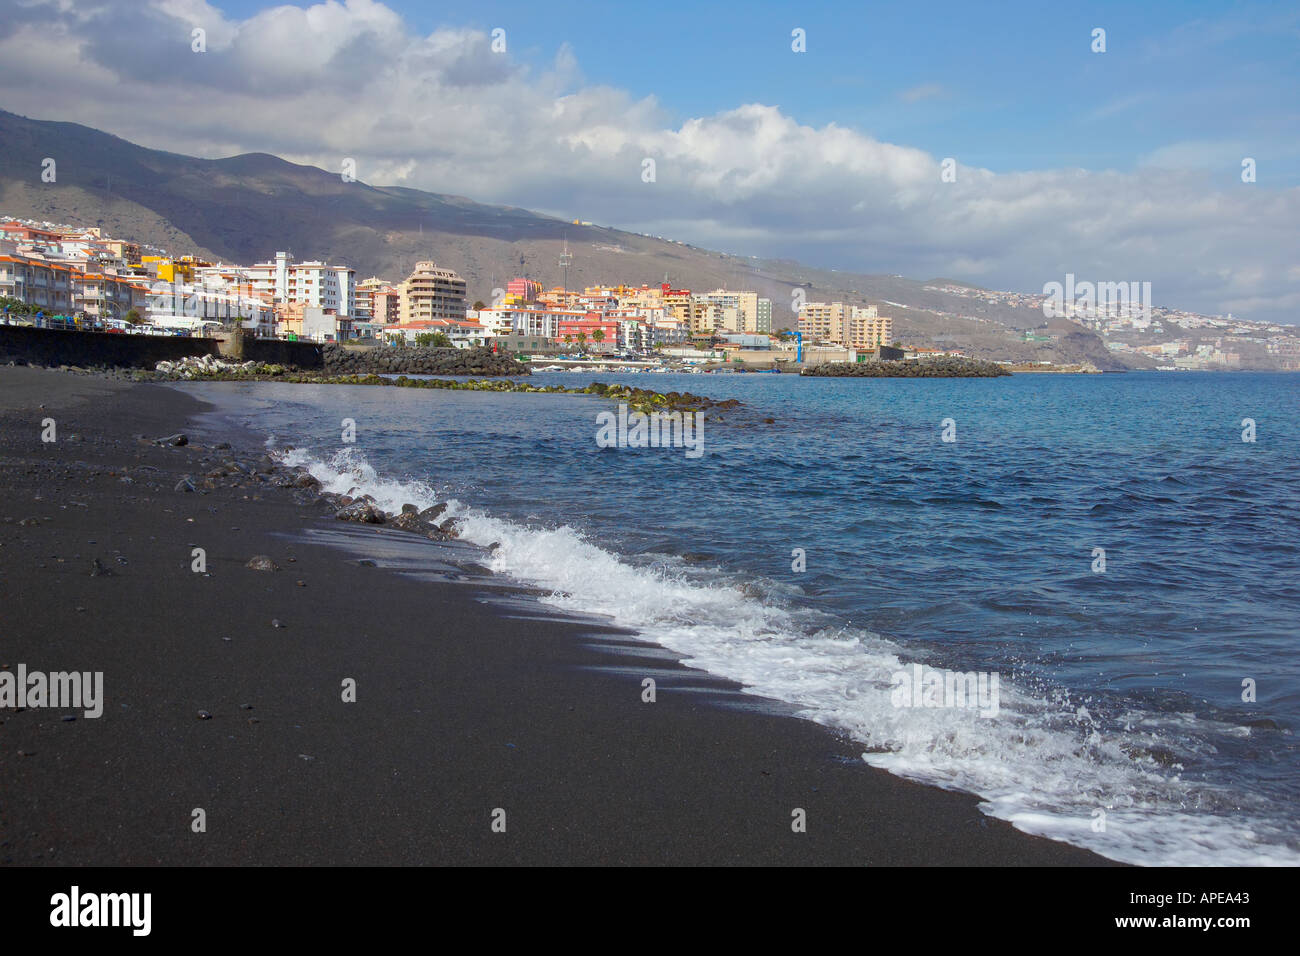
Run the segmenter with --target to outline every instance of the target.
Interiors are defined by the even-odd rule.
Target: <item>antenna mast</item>
[[[567,235],[566,237],[562,254],[559,258],[559,264],[563,271],[564,279],[565,304],[567,308],[568,278],[569,268],[573,260],[573,256],[569,252],[567,248]]]

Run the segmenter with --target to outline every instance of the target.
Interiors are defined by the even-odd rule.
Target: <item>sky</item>
[[[85,123],[147,146],[211,158],[256,150],[334,170],[353,158],[361,181],[451,193],[677,239],[742,255],[777,256],[842,270],[962,279],[989,287],[1034,292],[1072,272],[1081,281],[1150,281],[1155,304],[1296,324],[1300,315],[1300,5],[1186,2],[1102,3],[608,3],[424,3],[405,0],[280,4],[240,0],[0,0],[0,107],[32,117]]]

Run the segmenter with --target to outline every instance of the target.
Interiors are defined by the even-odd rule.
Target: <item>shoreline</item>
[[[1023,833],[978,811],[978,798],[906,781],[862,762],[860,745],[671,659],[662,649],[606,627],[550,613],[507,580],[468,572],[460,584],[385,567],[419,568],[447,560],[447,546],[412,535],[337,521],[320,506],[295,502],[293,488],[234,474],[196,492],[174,491],[182,474],[202,474],[223,457],[262,458],[257,436],[228,436],[232,449],[144,444],[133,436],[182,433],[215,407],[167,386],[8,366],[0,369],[0,467],[7,491],[0,506],[0,578],[7,596],[0,666],[104,672],[104,716],[96,720],[58,709],[0,710],[1,862],[9,865],[548,864],[1116,865],[1089,851]],[[244,566],[255,555],[268,555],[282,570],[257,572]],[[642,703],[642,674],[657,678],[657,702]],[[512,612],[481,600],[486,589],[511,596]],[[54,417],[59,440],[40,442],[41,420]],[[206,573],[192,571],[192,547],[205,548]],[[791,831],[792,809],[806,810],[807,832]],[[356,703],[341,700],[341,682],[356,680]],[[506,810],[506,833],[490,829],[497,808]],[[191,829],[194,809],[205,810],[206,832]],[[617,666],[594,643],[618,648]],[[91,575],[95,560],[112,574]]]

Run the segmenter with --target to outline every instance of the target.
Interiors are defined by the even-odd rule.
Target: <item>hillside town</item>
[[[896,347],[893,320],[874,305],[840,302],[798,302],[794,330],[774,329],[773,301],[752,290],[675,288],[670,282],[546,288],[533,278],[518,276],[492,291],[492,302],[467,302],[467,282],[455,270],[431,260],[417,262],[407,276],[358,278],[354,269],[343,264],[297,260],[289,251],[250,265],[215,262],[109,236],[100,228],[0,218],[0,321],[124,333],[202,336],[239,326],[254,337],[346,343],[400,345],[430,344],[462,348],[486,346],[524,358],[648,357],[681,363],[716,363],[755,368],[965,355],[960,348]],[[1174,310],[1131,301],[1075,302],[1061,305],[1060,315],[1096,333],[1111,353],[1131,357],[1141,366],[1177,370],[1256,367],[1263,361],[1275,368],[1300,369],[1300,338],[1294,328]],[[973,302],[968,312],[935,315],[988,323],[983,307],[1013,308],[1028,316],[1048,313],[1049,296],[992,291],[947,282],[924,288]],[[1051,342],[1059,332],[1029,323],[1021,332],[1026,343]],[[907,304],[886,302],[889,307],[907,311]]]
[[[1064,301],[1060,315],[1098,334],[1109,351],[1121,357],[1137,359],[1156,368],[1172,370],[1204,370],[1267,366],[1285,370],[1300,370],[1300,330],[1293,326],[1239,319],[1232,315],[1210,316],[1151,304],[1147,282],[1146,295],[1118,296],[1097,295],[1088,300]],[[948,283],[924,288],[972,301],[975,312],[979,304],[1024,309],[1045,315],[1049,295],[994,291]],[[1053,337],[1045,324],[1023,330],[1025,342],[1049,342]],[[986,321],[977,314],[958,314],[958,318]],[[1117,283],[1131,288],[1138,283]]]
[[[859,360],[891,348],[892,321],[871,306],[810,302],[797,313],[798,332],[773,332],[772,301],[751,290],[691,291],[668,283],[548,288],[528,277],[516,277],[494,292],[492,303],[467,303],[466,281],[455,271],[430,260],[418,262],[405,278],[358,277],[351,267],[319,261],[298,261],[286,251],[252,265],[211,262],[192,255],[173,257],[162,250],[107,236],[103,230],[13,220],[0,222],[0,294],[8,319],[17,310],[40,324],[131,333],[202,335],[238,324],[257,337],[325,342],[434,343],[460,348],[487,346],[525,356],[575,354],[655,354],[667,358],[813,362]]]

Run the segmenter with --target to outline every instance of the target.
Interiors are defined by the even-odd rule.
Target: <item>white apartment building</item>
[[[487,309],[466,313],[470,318],[476,317],[492,336],[506,335],[552,338],[558,337],[558,322],[587,318],[588,312],[579,310],[534,309],[505,307],[494,309]]]
[[[445,334],[453,348],[470,349],[487,345],[491,336],[486,328],[479,323],[466,319],[454,320],[437,319],[418,321],[410,325],[399,325],[390,331],[402,336],[406,344],[415,344],[417,337],[423,334]]]
[[[687,334],[684,325],[678,322],[650,322],[641,317],[619,320],[619,344],[621,348],[637,351],[647,350],[659,345],[678,345],[686,340]]]
[[[208,321],[226,323],[243,318],[244,327],[259,336],[270,337],[274,335],[275,313],[269,301],[260,297],[222,286],[154,281],[149,286],[146,319],[153,324],[165,327],[186,327]]]
[[[253,295],[281,305],[297,305],[329,311],[344,319],[351,319],[355,311],[356,289],[355,271],[348,267],[329,265],[319,261],[295,262],[288,252],[277,252],[274,260],[245,267],[218,265],[196,269],[196,279],[201,281],[212,276],[226,276],[233,272],[249,284]]]
[[[490,336],[508,335],[514,333],[516,326],[516,316],[526,310],[509,308],[494,308],[492,309],[470,310],[466,313],[467,320],[476,321],[484,327]]]

